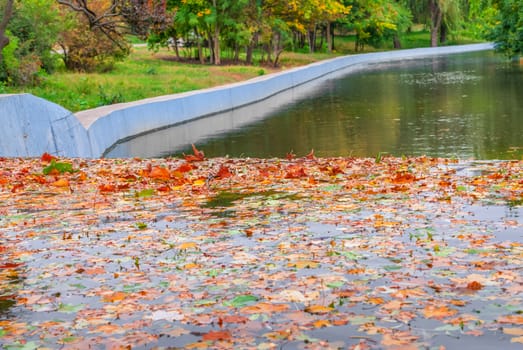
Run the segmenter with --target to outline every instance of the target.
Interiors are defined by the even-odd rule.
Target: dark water
[[[523,155],[523,65],[505,61],[504,57],[488,52],[479,52],[376,65],[341,78],[326,79],[304,95],[296,93],[292,102],[278,107],[265,116],[251,116],[255,121],[235,129],[198,139],[187,140],[186,144],[169,146],[170,140],[179,139],[179,127],[148,135],[117,147],[117,151],[108,156],[162,156],[190,151],[189,143],[194,142],[209,156],[283,157],[291,151],[300,156],[314,149],[316,156],[376,156],[379,152],[399,156],[411,156],[420,155],[483,159],[521,159]],[[143,138],[163,140],[151,148],[150,142]],[[191,129],[190,124],[183,127]]]

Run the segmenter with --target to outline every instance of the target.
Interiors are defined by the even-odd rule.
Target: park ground
[[[0,347],[7,349],[175,349],[226,349],[397,349],[520,348],[523,341],[523,205],[523,161],[459,161],[428,158],[317,158],[312,155],[274,159],[206,159],[197,149],[183,158],[151,159],[57,159],[47,154],[35,159],[0,158]]]

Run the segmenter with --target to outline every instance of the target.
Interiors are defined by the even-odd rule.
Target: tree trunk
[[[447,40],[447,27],[443,21],[440,28],[439,41],[441,44],[445,44]]]
[[[329,26],[330,26],[331,40],[331,51],[332,51],[336,50],[335,43],[335,28],[334,23],[330,23]]]
[[[255,33],[252,38],[247,47],[246,54],[246,63],[250,65],[251,63],[252,65],[254,47],[255,47],[257,40],[258,35],[259,34]]]
[[[395,50],[396,49],[401,49],[401,43],[398,35],[396,33],[393,38],[393,42]]]
[[[4,47],[6,47],[9,43],[9,38],[6,36],[5,31],[6,33],[7,26],[12,16],[13,10],[14,0],[7,0],[4,10],[4,12],[2,20],[0,23],[0,66],[4,65],[3,64],[3,56],[2,52]]]
[[[331,30],[331,24],[329,21],[326,26],[327,45],[327,49],[328,53],[332,53],[333,49],[333,38]]]
[[[310,53],[314,53],[315,52],[316,34],[316,26],[313,26],[315,27],[311,30],[308,30],[309,51]]]
[[[214,64],[216,65],[220,65],[221,63],[221,53],[219,35],[219,28],[216,24],[213,39],[213,44]]]
[[[198,58],[201,64],[203,64],[205,63],[205,59],[203,53],[202,45],[201,40],[201,36],[199,35],[197,30],[195,30],[195,33],[197,33],[197,42]]]
[[[210,53],[209,56],[210,64],[214,64],[214,48],[213,37],[210,32],[208,36],[208,48]]]
[[[438,47],[439,31],[441,26],[442,16],[442,12],[438,4],[437,0],[429,0],[429,4],[431,16],[431,47]]]
[[[214,29],[213,42],[214,51],[213,49],[214,59],[214,63],[215,65],[219,65],[221,64],[221,60],[220,37],[219,39],[220,33],[220,27],[218,23],[218,16],[217,16],[215,25]],[[217,0],[213,0],[213,5],[216,11],[218,12],[217,4]]]

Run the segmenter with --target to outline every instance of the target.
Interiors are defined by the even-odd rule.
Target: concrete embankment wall
[[[28,94],[14,95],[0,95],[0,121],[3,127],[0,131],[0,156],[38,156],[45,152],[61,156],[78,157],[101,157],[105,151],[118,142],[142,134],[237,108],[266,99],[276,94],[335,72],[349,73],[375,63],[493,49],[491,44],[470,45],[393,51],[340,57],[274,74],[263,76],[244,82],[219,87],[119,104],[84,111],[74,114],[55,104]]]

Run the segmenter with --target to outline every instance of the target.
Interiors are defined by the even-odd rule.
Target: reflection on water
[[[236,110],[227,116],[201,120],[196,124],[191,123],[132,140],[117,147],[109,156],[162,156],[190,151],[188,144],[195,142],[210,156],[282,157],[291,150],[298,155],[304,155],[314,148],[316,156],[374,156],[380,152],[395,155],[421,155],[484,159],[521,159],[523,151],[523,66],[507,62],[490,51],[371,66],[367,69],[337,79],[325,79],[308,88],[302,87],[277,101],[266,101],[253,109]]]

